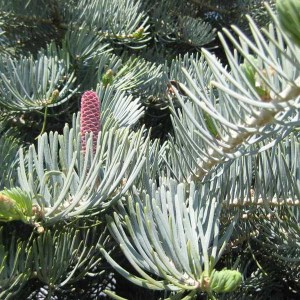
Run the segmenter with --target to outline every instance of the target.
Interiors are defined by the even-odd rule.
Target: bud
[[[213,271],[210,278],[210,286],[211,290],[217,293],[223,293],[232,292],[234,291],[240,286],[242,281],[242,277],[241,273],[235,270],[229,270],[223,269],[225,270],[217,271]]]
[[[139,39],[143,37],[144,31],[144,27],[139,27],[132,35],[134,38]]]
[[[255,87],[255,78],[256,70],[253,66],[258,67],[258,60],[252,55],[248,55],[244,61],[244,63],[240,65],[241,69],[244,73],[250,84],[254,87]]]
[[[43,234],[45,232],[45,228],[39,224],[36,224],[36,230],[39,235]]]
[[[51,99],[51,103],[55,102],[58,98],[59,96],[59,91],[60,90],[56,89],[52,92]]]
[[[47,106],[52,104],[55,103],[59,96],[59,90],[55,89],[52,93],[50,97],[47,99],[45,99],[41,101],[43,106]]]
[[[94,91],[86,91],[82,96],[81,101],[80,122],[81,128],[82,150],[85,151],[86,149],[86,133],[93,133],[93,151],[95,154],[98,134],[100,130],[100,103],[99,99],[97,95]]]
[[[107,85],[111,85],[113,82],[113,71],[110,69],[108,69],[102,77],[102,84],[106,87]]]
[[[275,70],[268,66],[268,70],[260,68],[259,67],[259,63],[257,58],[256,58],[252,55],[248,55],[245,60],[243,64],[240,65],[241,69],[244,73],[249,82],[256,91],[260,97],[262,101],[266,102],[271,101],[270,89],[265,83],[261,77],[261,75],[255,69],[259,69],[263,76],[268,77],[268,71],[270,75],[273,76],[275,75]]]
[[[282,28],[285,32],[292,40],[297,46],[300,46],[300,1],[298,0],[277,0],[276,3],[276,8],[278,13],[278,17],[280,24]]]
[[[0,221],[5,222],[19,220],[29,224],[32,214],[32,202],[28,194],[18,188],[14,188],[10,190],[4,190],[0,192]]]

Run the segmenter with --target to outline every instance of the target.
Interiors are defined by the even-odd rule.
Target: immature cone
[[[100,102],[98,97],[96,93],[92,91],[87,91],[82,95],[81,102],[81,111],[80,120],[81,128],[82,150],[85,151],[86,149],[86,133],[93,133],[93,152],[96,152],[96,147],[98,134],[100,130]]]

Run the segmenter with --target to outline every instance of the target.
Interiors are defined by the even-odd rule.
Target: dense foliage
[[[207,0],[61,0],[0,0],[0,299],[132,299],[298,299],[300,289],[300,135],[300,13],[299,0],[274,1],[246,0],[227,1]]]

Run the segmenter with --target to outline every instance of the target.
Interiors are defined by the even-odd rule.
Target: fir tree
[[[300,142],[299,138],[300,64],[300,0],[255,1],[179,0],[26,0],[0,0],[0,299],[141,299],[295,299],[299,298],[300,254]]]

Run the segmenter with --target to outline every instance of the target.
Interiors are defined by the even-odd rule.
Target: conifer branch
[[[192,175],[189,177],[188,181],[201,181],[208,172],[216,165],[224,161],[224,156],[220,153],[231,153],[235,152],[238,147],[246,141],[250,137],[259,133],[260,128],[272,122],[277,113],[283,110],[284,108],[276,104],[287,103],[291,100],[293,100],[300,96],[300,76],[295,81],[293,85],[288,85],[282,92],[275,96],[270,102],[270,104],[273,104],[276,109],[272,110],[263,110],[256,115],[258,116],[253,116],[245,120],[245,123],[239,124],[253,130],[246,132],[233,132],[224,139],[226,146],[222,147],[219,147],[220,152],[213,149],[209,150],[208,153],[210,158],[203,159],[199,164],[197,170],[194,170]],[[220,85],[216,82],[211,82],[211,84],[217,87]],[[182,85],[182,89],[187,92],[189,91]]]

